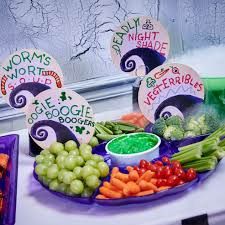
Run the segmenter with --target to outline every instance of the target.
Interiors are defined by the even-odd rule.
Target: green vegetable
[[[185,120],[184,125],[184,130],[187,131],[192,131],[195,135],[196,136],[201,134],[201,130],[198,123],[195,119],[194,117],[189,117]]]
[[[122,135],[116,135],[102,134],[97,134],[96,137],[102,140],[103,140],[107,141],[120,136]]]
[[[201,159],[201,157],[202,153],[200,149],[195,149],[185,154],[173,156],[172,159],[173,160],[178,160],[182,165],[188,162],[195,161],[193,160]]]
[[[199,134],[197,134],[193,131],[185,131],[184,136],[184,138],[193,137],[197,136]]]
[[[198,120],[199,126],[203,135],[204,134],[210,133],[216,130],[217,128],[218,130],[219,124],[219,120],[216,115],[210,113],[206,113],[204,114],[198,118]]]
[[[181,128],[183,127],[183,122],[182,118],[176,115],[174,116],[172,116],[166,119],[166,125],[168,126],[175,125]]]
[[[152,132],[160,136],[163,136],[165,131],[167,127],[166,123],[164,119],[165,118],[161,118],[157,119],[153,125],[152,130]]]
[[[164,132],[163,137],[167,140],[179,140],[183,139],[184,135],[184,133],[183,129],[179,127],[174,125],[171,125],[167,127]]]
[[[201,160],[197,161],[184,165],[183,164],[183,168],[188,169],[188,168],[192,168],[196,170],[198,172],[204,172],[206,171],[215,169],[216,165],[217,165],[213,159],[211,160]]]

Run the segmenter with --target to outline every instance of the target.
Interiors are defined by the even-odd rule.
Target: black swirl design
[[[169,106],[173,106],[180,110],[183,114],[184,116],[188,109],[189,108],[195,106],[196,104],[200,104],[204,101],[202,99],[191,95],[178,95],[171,97],[163,101],[158,107],[155,112],[155,120],[159,118],[161,113],[165,107]],[[171,116],[172,116],[172,113],[170,112],[164,112],[166,113]]]
[[[25,83],[21,84],[18,86],[10,93],[9,100],[10,105],[15,108],[22,108],[27,105],[27,100],[25,96],[21,94],[22,95],[17,95],[20,93],[18,92],[24,91],[24,90],[29,92],[32,93],[33,96],[35,96],[44,91],[48,89],[50,89],[50,87],[44,84],[33,82],[27,82],[29,83]]]
[[[39,141],[44,141],[46,140],[48,136],[48,132],[45,127],[51,127],[54,131],[56,135],[56,138],[58,142],[64,143],[69,140],[74,140],[79,146],[79,143],[75,135],[74,134],[68,127],[64,126],[64,125],[52,120],[44,120],[36,122],[31,128],[30,133],[30,134],[33,138]]]
[[[164,64],[163,63],[166,59],[165,57],[156,51],[152,49],[148,48],[135,48],[137,49],[133,49],[126,53],[121,59],[120,64],[121,70],[125,72],[129,72],[133,71],[139,68],[136,68],[136,62],[132,59],[128,59],[132,56],[139,56],[142,60],[144,62],[146,73],[147,74],[153,69],[160,65]]]

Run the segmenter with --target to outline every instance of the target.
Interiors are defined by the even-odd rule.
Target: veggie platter
[[[214,172],[219,162],[225,155],[225,126],[223,122],[224,118],[211,107],[204,103],[205,90],[204,85],[196,71],[186,65],[173,63],[169,64],[164,64],[169,53],[170,46],[168,33],[158,21],[146,16],[132,18],[125,22],[114,32],[110,48],[113,62],[121,71],[141,77],[141,82],[138,93],[134,99],[138,99],[139,110],[125,115],[115,121],[103,121],[95,122],[93,110],[87,101],[79,94],[63,87],[63,76],[62,71],[55,59],[47,53],[36,49],[25,49],[17,51],[4,60],[0,68],[1,86],[1,93],[10,106],[25,113],[26,117],[26,124],[30,137],[30,152],[37,155],[33,166],[33,176],[43,187],[53,194],[72,201],[87,204],[95,203],[100,205],[115,206],[148,202],[187,190],[205,179]],[[17,155],[9,172],[6,165],[11,158],[0,154],[0,178],[7,177],[11,172],[10,183],[16,187]],[[19,60],[14,66],[15,71],[27,71],[31,74],[24,73],[17,77],[11,76],[8,65],[12,64],[15,58]],[[144,39],[152,39],[147,46],[138,39]],[[15,214],[15,203],[7,210]],[[10,84],[12,77],[15,88],[9,88]],[[137,56],[143,60],[129,59],[133,56]],[[30,82],[38,76],[42,78],[35,82]],[[40,68],[30,73],[29,68]],[[10,214],[10,218],[16,219]],[[122,39],[120,43],[118,38]]]

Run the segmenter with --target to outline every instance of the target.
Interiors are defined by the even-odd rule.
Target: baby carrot
[[[118,172],[113,176],[116,178],[124,182],[125,183],[127,183],[129,181],[129,177],[128,174],[124,174],[120,172]]]
[[[140,188],[135,182],[131,181],[127,183],[128,188],[129,192],[129,193],[134,194],[136,194],[140,192]]]
[[[169,186],[162,186],[158,188],[158,192],[161,191],[167,190],[172,187]]]
[[[143,196],[152,194],[155,192],[153,190],[149,190],[147,191],[142,191],[136,194],[136,196],[140,197]]]
[[[131,193],[129,191],[129,187],[128,186],[124,187],[123,192],[123,193],[126,197],[130,196]]]
[[[103,186],[113,191],[119,192],[117,191],[119,191],[116,187],[109,183],[110,182],[105,181],[104,183],[103,181]]]
[[[153,191],[157,191],[158,190],[156,186],[150,182],[148,182],[144,180],[142,180],[141,182],[140,180],[139,186],[142,191],[153,190]]]
[[[129,178],[131,181],[135,181],[135,182],[139,179],[139,175],[137,171],[135,170],[133,170],[129,172]]]
[[[111,174],[111,178],[112,177],[116,176],[114,175],[119,172],[119,168],[117,167],[113,167]]]
[[[98,199],[110,199],[101,194],[99,194],[95,197]]]
[[[111,178],[110,183],[114,186],[120,190],[124,190],[122,189],[127,185],[125,183],[120,180],[116,178]]]
[[[142,180],[148,181],[149,182],[154,175],[156,173],[149,171],[151,170],[147,170],[138,180],[137,183],[138,183]]]
[[[122,194],[118,192],[113,191],[107,188],[102,186],[102,187],[99,188],[100,193],[106,197],[111,198],[121,198],[122,196]]]
[[[155,178],[151,178],[150,182],[155,185],[156,185],[157,181],[157,179]]]
[[[128,172],[130,172],[134,170],[132,166],[127,166],[126,168]]]

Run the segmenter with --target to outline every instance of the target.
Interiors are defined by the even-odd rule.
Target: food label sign
[[[185,65],[179,64],[166,64],[158,67],[153,70],[147,75],[144,78],[141,84],[138,97],[139,106],[141,111],[150,122],[153,122],[160,117],[166,118],[171,116],[176,115],[183,117],[185,112],[191,107],[198,103],[202,102],[204,98],[204,87],[202,82],[198,74],[191,68]]]
[[[157,21],[150,17],[143,16],[141,17],[136,17],[132,18],[121,24],[121,26],[117,28],[113,35],[111,42],[111,53],[112,59],[115,65],[123,71],[136,75],[143,76],[149,73],[151,70],[160,65],[165,61],[168,55],[170,46],[169,40],[169,36],[167,32],[161,24]]]
[[[19,109],[22,111],[26,111],[27,105],[31,102],[32,98],[41,92],[50,88],[61,88],[63,83],[63,76],[62,71],[60,67],[54,58],[46,52],[35,49],[24,49],[14,53],[4,60],[0,67],[0,71],[1,93],[10,106],[14,108]]]
[[[71,90],[61,89],[50,89],[41,93],[34,98],[31,104],[30,104],[26,113],[26,124],[28,128],[29,132],[31,136],[37,144],[43,148],[47,148],[52,142],[57,141],[64,143],[69,140],[74,140],[78,143],[88,143],[93,135],[94,134],[95,126],[92,109],[85,99],[83,97]]]

